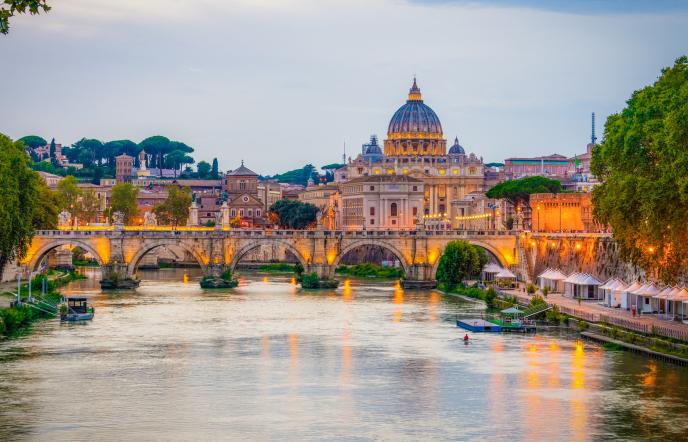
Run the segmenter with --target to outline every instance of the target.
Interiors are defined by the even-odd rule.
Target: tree
[[[688,266],[688,175],[688,68],[688,56],[676,60],[673,67],[663,69],[662,74],[654,84],[633,93],[626,106],[620,113],[612,115],[606,120],[604,142],[592,150],[591,170],[603,183],[595,188],[593,194],[594,215],[601,223],[611,226],[623,258],[643,266],[667,282],[674,282]]]
[[[56,156],[56,145],[55,140],[56,139],[52,138],[49,147],[49,157],[50,161],[54,166],[58,167],[59,163]]]
[[[157,135],[157,136],[148,137],[139,143],[139,148],[145,151],[152,156],[151,167],[156,167],[163,168],[163,158],[167,153],[171,152],[170,145],[170,140],[166,137]]]
[[[278,181],[284,183],[290,183],[303,185],[307,185],[308,180],[311,179],[317,183],[319,180],[319,175],[315,167],[311,164],[308,164],[302,168],[289,171],[275,176]]]
[[[38,14],[42,11],[47,12],[51,9],[46,0],[4,0],[4,2],[0,3],[0,33],[5,34],[9,33],[9,18],[17,14],[24,14],[28,12],[29,14],[34,15]]]
[[[303,229],[311,225],[316,221],[317,209],[314,205],[296,200],[282,199],[273,204],[270,208],[270,212],[276,216],[278,224],[283,228],[296,229]]]
[[[211,165],[205,161],[201,161],[197,164],[197,168],[198,178],[203,179],[209,179],[211,176]]]
[[[93,189],[87,189],[83,191],[82,190],[80,198],[77,204],[77,209],[75,214],[78,218],[78,219],[88,223],[96,221],[98,213],[100,210],[100,201]]]
[[[181,187],[173,185],[167,187],[168,192],[168,196],[165,202],[157,206],[153,209],[159,221],[163,224],[170,224],[175,226],[185,224],[188,217],[189,208],[192,202],[192,195],[190,187]]]
[[[32,223],[35,230],[51,230],[57,228],[59,199],[56,193],[52,191],[42,179],[38,179],[37,188],[36,200],[33,213]]]
[[[562,191],[562,187],[560,181],[539,176],[529,177],[501,182],[490,189],[486,194],[487,198],[502,199],[506,199],[517,207],[528,202],[530,195],[536,193],[558,193]]]
[[[32,135],[28,135],[17,140],[21,142],[26,146],[31,149],[36,149],[36,148],[44,146],[48,144],[46,140],[40,136]]]
[[[59,211],[65,210],[69,211],[72,215],[76,215],[79,197],[81,196],[81,190],[78,186],[78,180],[73,176],[67,176],[58,182],[57,187],[57,196],[59,203]]]
[[[110,208],[109,213],[111,217],[114,212],[121,212],[124,216],[124,223],[131,223],[137,214],[137,198],[139,190],[130,183],[119,183],[112,187],[110,202]]]
[[[29,166],[29,157],[26,155],[23,142],[14,142],[7,136],[0,134],[0,274],[8,262],[24,257],[30,244],[34,231],[34,214],[39,209],[36,203],[40,178],[37,173],[31,170]]]
[[[466,279],[478,276],[487,262],[488,261],[487,254],[482,248],[461,240],[456,240],[448,243],[439,262],[436,276],[439,282],[443,284],[450,290],[455,287]]]
[[[211,179],[219,179],[219,167],[217,158],[213,158],[212,164],[211,175]]]

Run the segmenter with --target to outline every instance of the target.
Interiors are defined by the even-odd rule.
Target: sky
[[[341,161],[345,144],[348,156],[355,156],[372,133],[384,140],[391,115],[404,103],[415,74],[425,102],[439,115],[449,146],[456,135],[464,147],[489,162],[502,161],[507,157],[582,153],[590,139],[590,112],[596,112],[599,138],[607,115],[620,111],[633,91],[655,82],[662,68],[688,52],[688,2],[676,0],[482,0],[52,0],[49,14],[13,17],[9,36],[0,36],[0,131],[15,139],[31,133],[69,145],[83,137],[103,140],[128,139],[138,142],[148,136],[161,134],[194,147],[196,161],[218,159],[222,170],[237,168],[243,159],[249,168],[266,176],[312,163],[317,167]]]

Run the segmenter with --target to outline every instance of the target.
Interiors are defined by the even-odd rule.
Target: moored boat
[[[94,316],[94,308],[88,304],[88,301],[86,297],[67,297],[65,303],[60,306],[60,317],[62,321],[75,321],[92,320]]]

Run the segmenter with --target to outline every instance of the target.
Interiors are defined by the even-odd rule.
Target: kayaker
[[[466,344],[469,340],[469,338],[468,334],[465,334],[464,338],[463,339],[463,340]]]

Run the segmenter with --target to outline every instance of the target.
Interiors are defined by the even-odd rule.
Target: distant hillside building
[[[132,178],[134,162],[134,157],[125,154],[121,154],[115,158],[116,162],[116,179],[118,183],[131,182]]]

